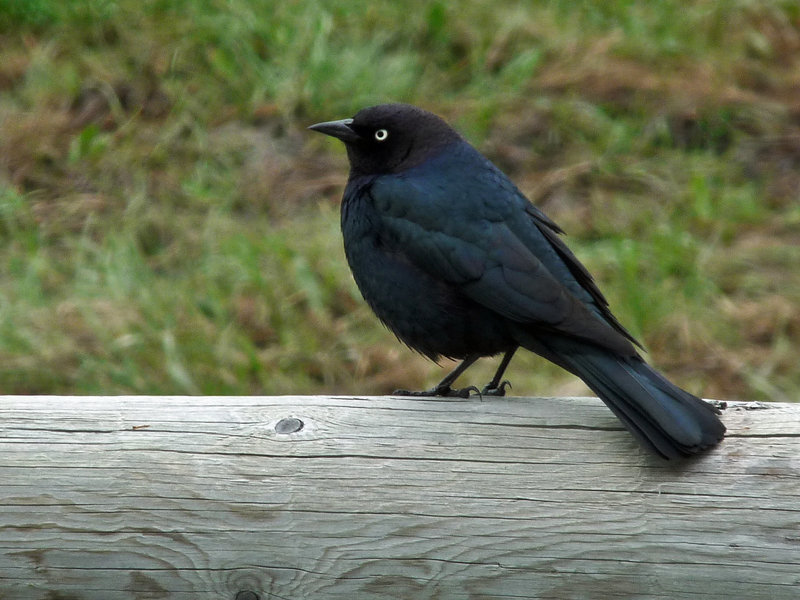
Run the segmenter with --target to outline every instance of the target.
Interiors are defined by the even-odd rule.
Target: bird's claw
[[[511,388],[512,386],[509,380],[503,380],[498,387],[491,387],[487,384],[480,393],[480,395],[501,397],[505,396],[505,387]]]
[[[457,397],[466,398],[470,398],[470,393],[474,391],[476,393],[480,396],[481,394],[480,390],[474,386],[470,386],[456,390],[452,390]]]
[[[436,389],[428,390],[419,390],[421,391],[413,390],[397,389],[392,392],[392,396],[410,396],[421,397],[436,396]]]
[[[473,391],[480,395],[481,393],[477,387],[471,386],[459,389],[454,389],[446,385],[427,390],[416,391],[400,389],[394,391],[392,395],[399,396],[428,397],[447,397],[468,398]]]

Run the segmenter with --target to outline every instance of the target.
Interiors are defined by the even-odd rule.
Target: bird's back
[[[401,290],[393,286],[396,299],[405,290],[411,293],[418,304],[425,290],[435,293],[439,305],[477,304],[490,313],[533,328],[559,329],[627,354],[635,354],[630,337],[609,311],[604,298],[585,269],[558,237],[559,227],[531,204],[504,174],[466,142],[459,140],[424,162],[401,173],[355,178],[348,182],[342,209],[342,224],[345,246],[354,275],[366,299],[375,308],[380,299],[369,297],[386,293],[387,282],[376,285],[378,255],[390,255],[396,266],[388,270],[405,283]],[[518,290],[508,283],[520,269]],[[394,329],[391,315],[380,317]]]

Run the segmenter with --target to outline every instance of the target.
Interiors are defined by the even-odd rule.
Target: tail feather
[[[718,443],[724,435],[725,428],[717,416],[718,411],[714,407],[671,383],[639,358],[623,359],[609,355],[593,354],[583,354],[566,357],[573,370],[600,397],[635,436],[646,446],[665,458],[692,455]]]
[[[719,412],[716,408],[673,384],[638,356],[619,356],[601,348],[589,346],[561,338],[542,343],[541,337],[534,343],[524,345],[567,369],[582,379],[606,404],[639,441],[646,447],[667,459],[696,454],[718,443],[725,433],[725,427],[717,416]]]

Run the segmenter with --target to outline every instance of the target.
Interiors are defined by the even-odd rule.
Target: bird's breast
[[[434,359],[441,355],[454,358],[461,358],[474,353],[491,355],[504,351],[513,344],[504,319],[467,298],[458,287],[433,277],[422,267],[411,260],[400,242],[388,235],[380,226],[380,216],[366,193],[348,196],[342,205],[342,229],[346,256],[355,281],[363,297],[382,322],[410,347]]]

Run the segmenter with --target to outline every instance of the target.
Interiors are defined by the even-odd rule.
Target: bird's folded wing
[[[515,223],[499,203],[489,210],[483,202],[462,203],[452,197],[438,198],[437,188],[410,183],[402,178],[386,177],[376,181],[371,192],[386,236],[392,241],[392,246],[412,263],[435,278],[459,287],[467,297],[513,321],[537,326],[590,340],[602,345],[632,351],[628,341],[601,316],[600,310],[572,291],[581,287],[544,235],[537,238],[527,235],[525,244],[511,228]],[[551,265],[552,271],[536,254],[541,254]],[[522,209],[518,218],[532,219]],[[517,202],[517,197],[507,200]]]

